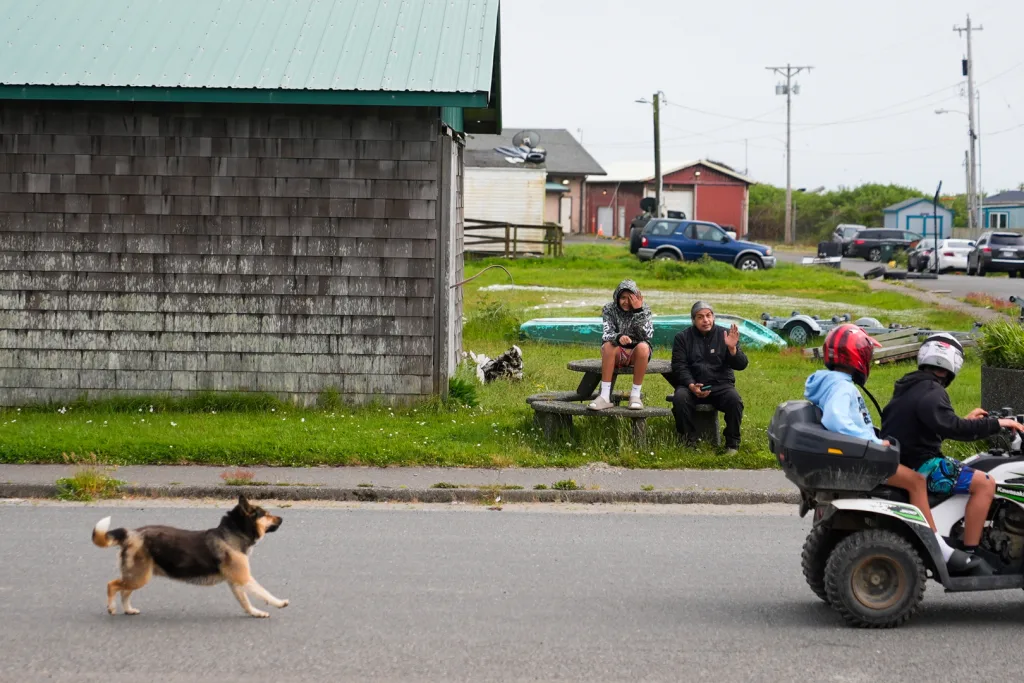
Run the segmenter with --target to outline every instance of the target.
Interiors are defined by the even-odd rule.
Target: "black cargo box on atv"
[[[881,485],[896,472],[899,462],[899,449],[897,445],[883,447],[863,439],[848,436],[827,430],[821,425],[821,412],[807,400],[793,400],[779,405],[768,427],[769,448],[775,455],[787,478],[802,490],[868,492]]]

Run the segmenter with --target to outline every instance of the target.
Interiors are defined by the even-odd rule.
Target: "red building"
[[[740,239],[747,234],[749,199],[749,187],[754,181],[719,163],[703,160],[672,167],[663,172],[663,205],[666,211],[679,211],[688,219],[714,222],[728,230],[734,230]],[[588,232],[608,236],[626,237],[632,220],[642,213],[640,202],[645,197],[654,197],[656,193],[655,175],[646,168],[624,169],[617,173],[613,165],[607,177],[588,177],[587,206]]]

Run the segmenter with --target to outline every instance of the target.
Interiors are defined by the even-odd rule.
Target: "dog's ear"
[[[238,504],[241,509],[244,513],[248,513],[251,511],[251,507],[247,498],[243,495],[239,495]]]

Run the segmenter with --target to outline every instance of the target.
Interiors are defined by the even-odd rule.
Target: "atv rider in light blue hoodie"
[[[850,374],[839,370],[819,370],[807,378],[805,385],[805,398],[822,410],[822,425],[830,431],[869,440],[878,445],[883,445],[883,440],[877,437],[865,402]]]
[[[867,440],[878,445],[888,446],[889,442],[878,438],[870,414],[858,387],[865,384],[870,370],[874,348],[882,346],[856,325],[843,324],[830,331],[823,344],[823,357],[827,369],[814,372],[805,382],[805,398],[822,411],[822,424],[827,430]],[[961,551],[955,551],[936,530],[929,503],[925,476],[903,465],[899,465],[895,474],[886,481],[887,485],[904,489],[909,493],[911,503],[921,511],[933,531],[948,568],[952,575],[972,574],[976,569],[972,565],[973,560]]]

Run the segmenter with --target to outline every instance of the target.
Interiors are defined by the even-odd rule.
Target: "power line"
[[[962,80],[957,82],[915,97],[847,118],[824,122],[810,123],[793,122],[793,126],[806,130],[842,125],[849,125],[872,122],[894,118],[930,108],[954,98],[957,95],[948,95],[908,109],[879,116],[874,115],[920,101],[943,93],[962,85]],[[780,107],[751,118],[733,116],[666,102],[669,105],[707,115],[720,117],[735,121],[735,123],[701,132],[687,130],[663,124],[666,127],[685,132],[687,135],[670,138],[662,138],[661,143],[674,143],[698,137],[705,137],[715,132],[735,127],[743,123],[757,123],[783,126],[785,122],[763,121],[764,117],[779,111]],[[643,140],[620,140],[588,143],[588,147],[616,148],[652,144],[652,139]],[[776,134],[772,133],[733,139],[706,141],[710,144],[729,144],[751,140],[771,138]],[[977,84],[977,87],[988,84],[1023,66],[1023,60]],[[1013,130],[1018,127],[1012,127],[992,134]]]
[[[986,137],[997,135],[1013,131],[1024,127],[1024,123],[1017,123],[1019,124],[993,132],[985,133]]]
[[[779,121],[764,121],[759,117],[747,118],[718,113],[682,105],[667,100],[666,103],[674,107],[718,118],[723,118],[741,122],[759,123],[769,125],[785,125],[785,122]],[[771,113],[778,110],[774,108]]]

